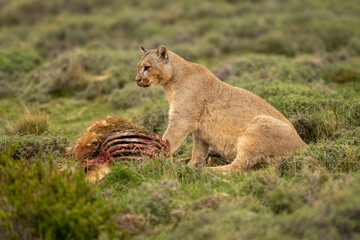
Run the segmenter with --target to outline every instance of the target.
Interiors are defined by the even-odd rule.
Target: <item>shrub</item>
[[[39,112],[35,114],[33,114],[27,111],[23,114],[19,120],[15,120],[13,123],[9,123],[7,127],[5,128],[5,132],[12,135],[16,134],[23,135],[30,135],[28,134],[40,135],[47,131],[49,127],[49,123],[48,116],[41,112]]]
[[[336,171],[342,171],[346,172],[359,170],[359,164],[358,164],[360,157],[360,152],[357,147],[331,142],[323,142],[325,143],[320,143],[314,148],[312,150],[311,156],[319,161],[325,167],[333,172]]]
[[[258,39],[252,49],[256,52],[271,54],[285,55],[286,56],[293,57],[296,55],[296,51],[294,43],[286,36],[281,35],[283,34],[277,34],[273,33],[275,34],[269,34],[262,36]]]
[[[12,153],[2,152],[0,156],[0,202],[0,238],[5,239],[64,239],[68,238],[75,239],[94,239],[104,234],[109,236],[115,237],[114,224],[111,220],[114,213],[114,208],[112,204],[98,197],[95,188],[91,187],[85,180],[84,174],[80,172],[72,173],[66,171],[60,174],[57,169],[52,158],[48,158],[46,163],[41,159],[33,159],[32,163],[25,161],[21,161],[15,160],[11,157]]]
[[[15,49],[1,49],[0,52],[0,73],[2,71],[9,74],[14,74],[25,73],[33,69],[37,66],[42,62],[42,58],[39,56],[37,52],[32,50],[27,50],[17,49],[13,48]]]
[[[340,138],[335,141],[323,141],[316,144],[317,145],[312,144],[304,151],[291,157],[285,158],[279,163],[278,168],[283,175],[290,176],[295,176],[305,169],[309,169],[320,174],[326,174],[326,170],[332,173],[335,172],[357,172],[360,168],[359,162],[360,158],[360,149],[356,145],[352,145],[345,139]]]
[[[296,211],[290,216],[284,216],[282,220],[281,218],[282,232],[281,236],[288,235],[298,239],[318,239],[316,238],[333,239],[356,238],[359,234],[360,225],[359,224],[359,217],[358,200],[357,196],[360,192],[357,182],[360,178],[356,177],[350,177],[348,178],[329,181],[320,192],[318,199],[311,204],[307,205]]]
[[[66,152],[66,148],[69,143],[68,139],[63,138],[49,134],[45,134],[41,136],[31,135],[18,136],[20,135],[10,136],[0,136],[0,151],[7,150],[13,148],[12,157],[17,159],[19,158],[30,159],[31,157],[51,155],[60,156],[64,155]]]
[[[227,202],[222,204],[216,209],[206,209],[201,211],[197,211],[188,216],[186,221],[181,221],[175,229],[169,234],[168,239],[191,238],[195,235],[197,239],[283,239],[333,239],[352,238],[358,236],[359,232],[359,224],[358,195],[360,190],[357,177],[351,177],[345,180],[330,180],[316,198],[308,199],[309,204],[303,204],[291,214],[275,214],[271,212],[260,213],[247,208],[244,202],[238,201]],[[312,191],[317,191],[309,186],[300,190],[301,192]],[[274,200],[280,203],[285,200],[274,197]],[[289,204],[294,204],[291,199]],[[296,192],[295,187],[292,191]],[[276,195],[280,193],[273,193]]]

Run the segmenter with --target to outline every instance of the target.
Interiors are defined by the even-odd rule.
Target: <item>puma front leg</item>
[[[165,141],[168,140],[170,145],[170,154],[171,154],[176,151],[181,144],[185,139],[190,132],[194,129],[196,125],[196,121],[194,121],[188,114],[186,118],[185,115],[181,114],[177,112],[176,112],[170,115],[170,117],[169,124],[165,133],[164,132],[163,138]],[[179,116],[176,115],[181,115]]]
[[[205,165],[205,161],[208,153],[209,145],[208,143],[207,143],[196,135],[196,134],[193,133],[193,144],[192,157],[189,163],[187,164],[195,166],[201,166]]]

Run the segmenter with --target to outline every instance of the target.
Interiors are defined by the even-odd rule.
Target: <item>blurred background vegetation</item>
[[[35,238],[150,238],[191,239],[196,235],[198,239],[264,238],[277,239],[281,236],[291,239],[350,239],[359,237],[360,222],[358,181],[360,165],[360,2],[356,0],[251,0],[176,1],[154,0],[149,1],[127,0],[120,1],[100,0],[0,0],[0,149],[5,149],[0,158],[0,196],[0,237],[28,239]],[[134,83],[141,46],[154,49],[161,43],[184,58],[207,66],[222,80],[232,85],[245,88],[264,98],[290,119],[301,136],[310,146],[308,150],[282,160],[279,164],[253,170],[240,175],[220,176],[189,168],[169,160],[165,164],[157,162],[136,166],[115,166],[112,174],[96,185],[89,186],[81,177],[67,172],[62,179],[53,169],[58,162],[76,165],[71,158],[65,156],[65,148],[74,144],[91,120],[109,115],[130,118],[154,132],[161,134],[166,130],[168,106],[162,89],[158,85],[148,89],[139,88]],[[191,157],[191,135],[175,155],[175,158]],[[52,207],[57,199],[67,200]],[[84,221],[94,215],[96,221]],[[80,201],[90,208],[76,205]],[[27,174],[21,174],[21,169],[26,169]],[[114,221],[109,221],[109,215],[113,215]],[[19,182],[12,181],[21,175]]]

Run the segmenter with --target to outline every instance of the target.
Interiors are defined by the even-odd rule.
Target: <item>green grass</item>
[[[141,1],[76,1],[0,0],[0,184],[0,239],[11,239],[227,239],[356,239],[360,237],[359,189],[360,151],[360,27],[360,6],[357,0],[255,1],[206,1],[195,3],[189,0],[171,2],[163,0]],[[66,154],[66,147],[73,146],[92,120],[110,115],[129,118],[150,130],[161,135],[165,132],[169,108],[162,88],[140,89],[134,83],[141,47],[154,48],[163,44],[186,59],[205,65],[225,82],[251,91],[265,99],[283,113],[292,123],[309,148],[282,159],[278,164],[264,164],[241,174],[217,174],[183,165],[179,160],[190,157],[193,137],[189,136],[174,156],[130,165],[115,164],[112,168],[112,172],[99,182],[91,184],[84,181],[84,174],[74,159]],[[24,112],[43,114],[34,118],[23,118]]]

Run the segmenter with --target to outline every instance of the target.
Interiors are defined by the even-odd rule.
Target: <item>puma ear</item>
[[[159,59],[164,60],[168,60],[168,58],[169,58],[167,49],[164,45],[160,45],[157,49],[157,57],[158,55]]]
[[[142,45],[141,48],[140,48],[143,54],[149,50],[145,49]]]

